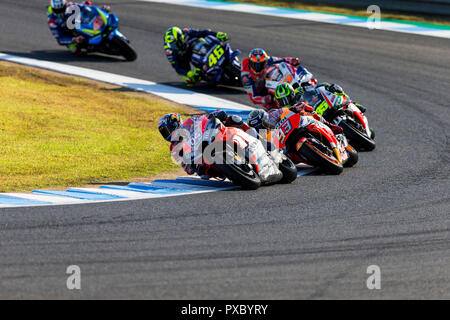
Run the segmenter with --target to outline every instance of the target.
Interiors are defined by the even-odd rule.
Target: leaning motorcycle
[[[342,134],[334,135],[330,128],[321,122],[316,120],[310,116],[303,116],[294,112],[290,112],[284,116],[282,120],[277,125],[274,130],[270,132],[268,137],[277,148],[286,148],[286,152],[295,163],[303,163],[317,167],[328,173],[335,174],[341,174],[344,166],[350,167],[356,164],[358,160],[358,154],[354,148],[348,143],[346,137]]]
[[[376,145],[374,138],[374,131],[370,127],[367,118],[355,104],[346,96],[330,92],[323,86],[318,86],[306,89],[303,95],[303,99],[309,103],[314,109],[316,113],[324,117],[326,120],[342,127],[344,134],[355,147],[359,149],[363,149],[369,151],[375,149]]]
[[[92,6],[83,6],[81,9],[79,14],[75,21],[75,25],[76,31],[87,38],[86,50],[89,53],[97,52],[110,55],[118,56],[122,56],[128,61],[133,61],[137,59],[137,53],[130,44],[130,41],[119,30],[119,19],[115,14],[107,12],[98,7]]]
[[[297,170],[294,164],[279,150],[268,153],[260,141],[238,128],[224,126],[222,122],[215,118],[202,115],[202,116],[193,117],[194,123],[190,133],[179,134],[184,137],[175,151],[184,159],[183,163],[201,164],[208,167],[206,171],[210,177],[222,179],[227,178],[243,189],[253,190],[257,189],[262,185],[277,183],[290,183],[297,178]],[[178,140],[177,135],[173,139]]]
[[[241,76],[241,64],[237,56],[242,52],[239,50],[233,50],[228,42],[223,42],[212,36],[208,36],[204,38],[197,38],[192,47],[191,61],[193,65],[201,70],[201,79],[212,85],[216,85],[220,84],[239,87],[242,87]]]
[[[355,147],[369,151],[373,150],[376,146],[374,139],[374,131],[369,125],[367,117],[361,111],[351,100],[347,95],[341,95],[328,91],[325,86],[316,83],[318,82],[309,71],[303,67],[296,68],[286,63],[282,62],[271,67],[267,75],[266,82],[266,86],[270,93],[274,94],[275,90],[279,84],[288,83],[292,85],[294,89],[302,87],[305,92],[302,97],[309,104],[314,107],[315,112],[325,118],[326,120],[342,127],[345,135]]]
[[[317,80],[313,76],[307,69],[302,66],[300,66],[297,68],[285,62],[280,62],[269,67],[266,74],[265,79],[265,84],[266,88],[270,94],[274,96],[276,88],[281,84],[286,83],[292,84],[295,89],[301,84],[303,86],[310,85],[308,86],[313,86],[317,84]]]

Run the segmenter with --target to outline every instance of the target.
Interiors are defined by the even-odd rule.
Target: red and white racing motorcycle
[[[317,114],[323,116],[326,120],[342,127],[345,135],[355,148],[371,151],[377,146],[374,140],[375,134],[374,130],[370,126],[367,118],[353,102],[348,95],[329,91],[325,85],[321,84],[317,84],[317,81],[310,72],[303,67],[296,68],[284,62],[282,62],[270,67],[267,74],[266,81],[266,86],[269,92],[274,95],[275,91],[279,84],[286,83],[290,83],[295,90],[302,86],[303,93],[302,98],[312,106]]]
[[[238,128],[227,127],[218,119],[204,115],[192,116],[193,124],[189,132],[183,129],[178,129],[173,137],[175,141],[182,139],[172,152],[177,154],[184,164],[189,163],[202,165],[207,167],[208,176],[222,179],[227,178],[243,189],[258,189],[262,184],[283,183],[290,183],[297,178],[297,169],[291,160],[283,154],[281,150],[266,151],[261,141]]]

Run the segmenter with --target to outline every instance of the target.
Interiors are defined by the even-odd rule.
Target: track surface
[[[130,1],[112,1],[112,7],[121,19],[122,31],[129,36],[141,56],[134,64],[98,57],[76,59],[56,45],[46,26],[45,1],[26,1],[2,0],[0,4],[0,51],[78,65],[161,82],[179,84],[179,80],[165,59],[162,48],[162,34],[167,27],[175,25],[224,30],[232,36],[232,46],[247,52],[253,47],[265,47],[270,54],[300,56],[306,65],[319,79],[339,82],[353,97],[368,107],[368,117],[377,133],[377,148],[374,152],[361,154],[359,163],[339,176],[301,176],[293,185],[266,187],[254,192],[229,191],[203,195],[118,203],[0,210],[0,298],[288,298],[450,298],[450,146],[448,130],[450,119],[448,96],[450,77],[450,41],[443,39],[317,23]],[[82,290],[75,292],[66,289],[66,266],[78,264],[82,271]],[[370,291],[366,287],[366,267],[372,264],[380,265],[382,274],[382,289]],[[247,104],[247,98],[241,91],[221,88],[214,91],[215,95]]]

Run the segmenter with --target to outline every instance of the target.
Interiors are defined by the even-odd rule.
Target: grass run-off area
[[[158,119],[167,112],[178,112],[184,115],[192,113],[192,110],[143,93],[127,92],[126,90],[92,81],[2,62],[0,68],[0,192],[25,191],[47,187],[58,188],[116,181],[127,181],[134,178],[142,178],[176,170],[177,166],[170,159],[169,145],[160,135],[157,129]]]
[[[251,4],[271,6],[309,11],[313,11],[346,15],[368,17],[367,9],[366,7],[359,9],[348,7],[340,6],[337,3],[335,6],[323,4],[319,1],[315,3],[308,1],[303,2],[301,1],[292,2],[294,1],[276,0],[220,0],[222,1],[247,3]],[[396,20],[405,22],[410,21],[428,24],[426,23],[450,26],[450,20],[446,17],[433,16],[425,14],[410,14],[394,11],[390,11],[382,9],[381,12],[381,19],[390,20]]]

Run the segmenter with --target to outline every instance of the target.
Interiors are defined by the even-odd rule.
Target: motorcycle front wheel
[[[358,161],[359,157],[357,152],[351,145],[347,145],[346,150],[349,157],[345,163],[344,166],[347,167],[353,167]]]
[[[224,84],[233,86],[238,87],[242,87],[241,74],[241,69],[234,65],[235,64],[230,63],[230,64],[224,71],[227,75],[227,79]]]
[[[298,151],[298,153],[301,157],[305,159],[308,164],[315,166],[326,172],[336,175],[340,175],[343,171],[343,165],[337,161],[334,157],[327,155],[314,146],[313,143],[306,141],[301,147]]]
[[[256,172],[247,164],[238,165],[236,164],[217,164],[216,168],[224,175],[236,185],[240,186],[243,190],[256,190],[261,186],[261,182],[260,178]]]
[[[112,40],[112,42],[119,51],[122,56],[128,61],[135,61],[137,58],[137,53],[129,43],[129,42],[124,40],[119,37],[115,36]]]
[[[286,184],[291,183],[296,180],[298,173],[297,169],[293,162],[288,158],[287,157],[279,164],[279,168],[283,175],[283,177],[280,182],[280,183],[284,183]]]
[[[369,151],[371,151],[375,149],[376,145],[375,141],[368,137],[366,133],[364,133],[359,130],[353,125],[346,121],[344,120],[339,123],[339,126],[342,128],[345,135],[355,147]]]

